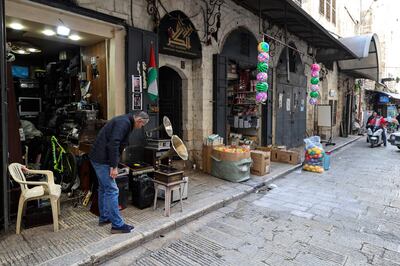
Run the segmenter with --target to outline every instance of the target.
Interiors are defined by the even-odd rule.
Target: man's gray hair
[[[134,116],[136,118],[141,118],[139,119],[147,121],[149,120],[149,116],[146,112],[142,111],[139,111],[135,113]]]

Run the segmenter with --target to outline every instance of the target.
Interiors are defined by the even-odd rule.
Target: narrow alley
[[[398,162],[400,153],[394,146],[369,148],[363,138],[333,155],[331,169],[323,174],[314,174],[309,172],[297,171],[275,182],[276,189],[259,191],[190,223],[164,236],[109,261],[105,265],[296,265],[400,265],[400,210],[399,187],[400,183]]]

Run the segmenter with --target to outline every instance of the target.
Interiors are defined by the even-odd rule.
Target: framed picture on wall
[[[132,90],[135,94],[136,93],[142,92],[142,77],[140,76],[136,76],[132,75]]]
[[[142,110],[142,93],[133,93],[132,96],[133,110]]]

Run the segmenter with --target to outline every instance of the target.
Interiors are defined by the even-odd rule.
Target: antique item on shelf
[[[164,116],[163,119],[163,123],[158,127],[152,129],[148,131],[146,131],[146,135],[147,137],[151,137],[153,132],[161,130],[165,130],[165,131],[170,138],[173,134],[173,131],[172,124],[167,116]]]

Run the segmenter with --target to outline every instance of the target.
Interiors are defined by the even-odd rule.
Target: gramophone
[[[172,135],[171,140],[171,148],[165,153],[159,157],[156,163],[156,169],[154,173],[154,179],[161,181],[165,183],[169,183],[177,181],[182,180],[184,171],[176,169],[171,166],[171,157],[178,157],[183,160],[188,160],[188,152],[186,147],[181,139],[176,135]],[[168,158],[168,165],[161,164],[161,160],[166,159],[164,158]]]
[[[172,137],[173,133],[173,130],[172,125],[168,117],[164,115],[163,119],[163,123],[159,126],[150,130],[145,132],[146,133],[147,141],[147,146],[159,150],[168,150],[170,147],[170,139],[160,139],[152,138],[153,133],[157,131],[164,130],[169,137]]]

